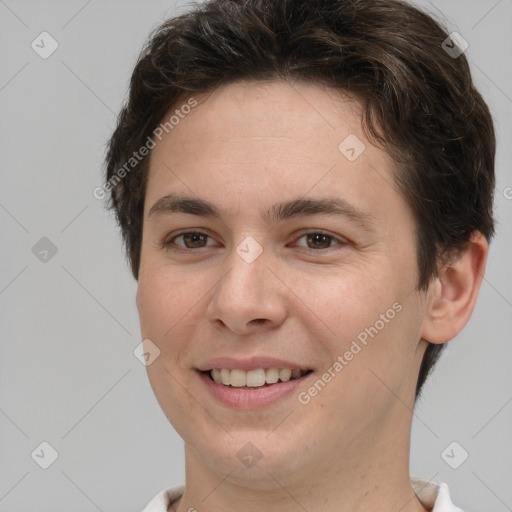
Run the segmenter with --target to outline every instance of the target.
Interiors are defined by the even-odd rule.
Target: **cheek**
[[[357,336],[380,319],[380,315],[386,313],[400,297],[400,291],[390,284],[389,271],[383,262],[370,265],[355,265],[333,269],[331,274],[320,279],[316,278],[309,279],[304,302],[315,315],[310,316],[315,321],[324,325],[325,337],[337,354],[344,351]],[[379,279],[379,276],[387,276],[387,279]]]
[[[326,364],[322,378],[329,381],[325,386],[319,383],[306,390],[307,396],[302,396],[303,400],[310,398],[308,409],[313,416],[323,418],[321,422],[325,425],[325,436],[345,435],[348,443],[358,429],[377,429],[397,404],[401,410],[400,402],[407,403],[408,392],[414,384],[409,380],[418,373],[414,363],[415,348],[419,338],[420,315],[412,299],[398,303],[386,296],[385,300],[360,302],[350,310],[350,314],[343,313],[335,327],[338,335],[330,337],[327,342],[330,359]],[[402,413],[407,414],[408,409],[404,406]]]
[[[184,380],[183,374],[176,375],[181,361],[186,357],[188,333],[193,326],[188,314],[192,309],[198,298],[190,297],[190,287],[177,276],[175,272],[156,267],[151,268],[147,267],[139,275],[139,282],[137,292],[137,305],[140,321],[142,339],[150,339],[160,350],[159,356],[146,368],[150,384],[162,409],[171,423],[182,436],[186,436],[187,425],[181,425],[177,418],[189,418],[191,411],[196,412],[197,402],[188,394],[183,394],[182,384]]]
[[[176,273],[156,266],[151,269],[147,271],[143,270],[139,275],[139,280],[137,292],[137,306],[139,314],[142,337],[152,339],[161,349],[165,351],[170,339],[176,339],[176,333],[186,325],[186,318],[193,308],[194,304],[197,300],[190,291],[190,283],[180,280]]]
[[[407,268],[399,269],[391,259],[380,259],[369,265],[334,270],[330,280],[310,281],[310,289],[316,315],[310,316],[317,325],[323,326],[323,335],[314,340],[322,344],[328,356],[325,370],[331,369],[337,376],[336,380],[343,383],[336,393],[349,394],[343,401],[354,399],[363,403],[372,395],[386,394],[386,389],[371,372],[381,375],[392,388],[400,386],[400,381],[407,377],[420,335],[421,313],[413,293],[415,275]],[[331,368],[339,356],[343,358],[343,370]]]

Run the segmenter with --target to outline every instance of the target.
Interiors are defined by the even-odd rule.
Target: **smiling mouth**
[[[269,369],[260,368],[255,370],[246,371],[239,369],[213,369],[200,372],[206,375],[217,384],[233,388],[250,389],[268,387],[276,384],[298,379],[312,372],[312,370],[289,369],[267,368]]]

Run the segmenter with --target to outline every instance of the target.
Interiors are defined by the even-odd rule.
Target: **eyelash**
[[[200,231],[186,231],[173,236],[171,239],[165,240],[162,244],[162,248],[171,251],[188,253],[197,251],[201,249],[205,249],[207,247],[190,248],[175,246],[173,242],[178,238],[191,234],[204,236],[211,238],[208,234]],[[347,245],[347,241],[344,240],[321,230],[313,230],[301,234],[297,241],[306,236],[311,235],[322,235],[339,242],[341,246]],[[330,250],[335,246],[320,249],[316,249],[300,246],[303,251],[317,253]]]

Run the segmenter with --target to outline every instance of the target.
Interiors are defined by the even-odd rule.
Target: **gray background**
[[[186,9],[185,4],[168,1],[0,1],[0,110],[1,169],[0,208],[1,241],[0,266],[1,357],[0,361],[0,511],[139,511],[161,489],[184,482],[183,443],[167,422],[154,397],[144,367],[132,353],[140,341],[135,299],[136,284],[129,272],[112,215],[93,196],[92,190],[101,184],[101,168],[105,145],[126,92],[131,71],[145,38],[162,20]],[[512,400],[511,353],[512,283],[509,264],[512,247],[512,138],[512,0],[438,1],[421,3],[438,16],[441,9],[449,29],[457,31],[469,42],[468,55],[475,80],[495,116],[498,140],[496,211],[498,226],[476,312],[464,331],[450,343],[416,410],[412,439],[411,474],[450,484],[454,503],[470,511],[512,511]],[[51,56],[44,60],[30,46],[42,31],[48,31],[60,46]],[[51,452],[41,442],[47,441],[58,453],[58,459],[46,470],[39,465]],[[46,236],[58,250],[44,255]],[[466,450],[469,456],[457,469],[451,468],[462,461]]]

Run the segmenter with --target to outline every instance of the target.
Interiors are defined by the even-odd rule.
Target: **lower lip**
[[[245,388],[231,387],[215,383],[206,373],[198,372],[201,379],[211,394],[219,401],[228,406],[240,409],[253,409],[263,407],[275,403],[286,396],[291,394],[303,380],[307,378],[310,374],[286,382],[282,382],[259,388]]]

